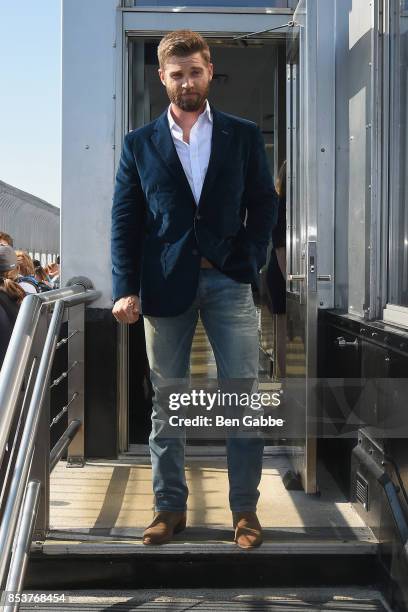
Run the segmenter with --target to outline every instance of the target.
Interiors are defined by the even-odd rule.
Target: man
[[[257,318],[250,288],[266,258],[266,251],[276,213],[276,196],[268,167],[261,133],[254,123],[219,112],[210,106],[207,99],[213,72],[208,45],[199,34],[182,30],[167,34],[158,46],[159,75],[171,102],[169,108],[155,121],[126,135],[117,175],[112,214],[113,313],[118,321],[131,324],[143,313],[148,356],[154,393],[150,446],[156,515],[144,533],[143,544],[163,544],[186,526],[187,490],[184,471],[184,440],[182,436],[170,438],[159,434],[163,428],[162,392],[167,381],[186,378],[194,332],[199,314],[215,354],[219,379],[224,381],[233,379],[256,380],[258,372]],[[236,543],[243,548],[251,548],[262,543],[262,533],[256,512],[262,466],[263,440],[259,438],[226,438],[230,492],[229,497]]]

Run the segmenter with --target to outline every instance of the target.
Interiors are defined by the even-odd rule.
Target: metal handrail
[[[58,461],[73,439],[82,423],[78,420],[74,419],[52,449],[50,455],[50,472],[52,472],[58,463]]]
[[[87,289],[91,284],[87,281],[84,285],[77,283],[71,286],[42,294],[27,296],[22,303],[0,374],[0,465],[3,460],[7,442],[16,414],[20,392],[29,361],[31,351],[43,309],[53,305],[53,313],[46,335],[20,442],[17,448],[17,458],[11,474],[11,481],[6,500],[0,530],[0,587],[4,585],[12,547],[15,540],[14,550],[9,569],[6,589],[21,590],[39,503],[39,487],[32,479],[29,483],[35,448],[36,438],[45,398],[49,390],[49,381],[57,344],[58,337],[66,308],[88,303],[99,297],[100,292]],[[50,459],[52,471],[63,452],[70,444],[83,423],[76,418],[68,427],[52,450]],[[6,609],[18,609],[17,605]]]
[[[41,483],[37,480],[29,482],[25,496],[20,525],[10,564],[10,568],[5,589],[5,594],[21,593],[23,589],[23,583],[29,555],[29,547],[32,537],[39,504]],[[4,612],[12,612],[19,609],[19,604],[15,603],[5,604],[3,608]]]
[[[31,348],[43,304],[52,304],[62,299],[68,307],[83,302],[91,302],[99,296],[99,291],[84,291],[84,286],[78,284],[72,286],[51,291],[40,294],[29,294],[23,301],[12,334],[0,374],[0,465],[3,459],[5,450],[16,408],[18,396],[26,369]]]

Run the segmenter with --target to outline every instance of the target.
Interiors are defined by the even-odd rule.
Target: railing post
[[[128,378],[129,356],[129,325],[122,324],[118,326],[119,339],[118,364],[119,380],[117,398],[118,396],[118,421],[119,443],[119,452],[122,453],[128,451]]]
[[[67,467],[83,467],[85,461],[84,416],[84,395],[85,391],[84,380],[85,371],[84,373],[85,313],[85,306],[83,303],[70,307],[68,314],[68,335],[74,333],[68,344],[68,402],[75,398],[69,406],[68,411],[68,424],[77,418],[81,423],[81,426],[72,442],[68,448]]]
[[[43,541],[50,527],[49,522],[50,486],[50,467],[49,463],[50,453],[50,391],[49,387],[44,398],[39,420],[34,452],[30,473],[30,480],[38,480],[41,484],[39,506],[34,531],[34,540]],[[44,344],[48,329],[49,319],[49,312],[47,306],[43,304],[34,341],[32,354],[37,357],[39,362],[43,350]]]

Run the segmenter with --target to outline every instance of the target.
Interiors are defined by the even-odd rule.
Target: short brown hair
[[[0,232],[0,240],[4,241],[5,242],[10,246],[13,247],[13,241],[12,237],[8,234],[4,232]]]
[[[160,41],[157,52],[160,68],[163,68],[169,57],[174,56],[184,57],[200,52],[204,60],[207,64],[211,62],[209,46],[203,37],[199,34],[190,30],[178,30],[166,34]]]

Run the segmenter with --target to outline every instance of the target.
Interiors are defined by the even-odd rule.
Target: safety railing
[[[69,466],[82,466],[84,462],[84,352],[85,306],[101,295],[87,278],[79,277],[71,280],[67,287],[45,293],[26,296],[21,306],[0,374],[0,476],[1,490],[0,505],[1,513],[0,536],[0,586],[3,593],[21,593],[32,539],[44,540],[49,530],[49,502],[50,474],[63,454],[67,449]],[[68,381],[67,402],[50,421],[50,392],[64,380]],[[68,368],[51,382],[51,373],[56,351],[68,345]],[[64,415],[68,415],[68,426],[50,451],[50,430]],[[58,341],[62,324],[66,320],[68,332],[65,337]],[[3,600],[3,611],[18,610],[18,604],[9,605]]]

